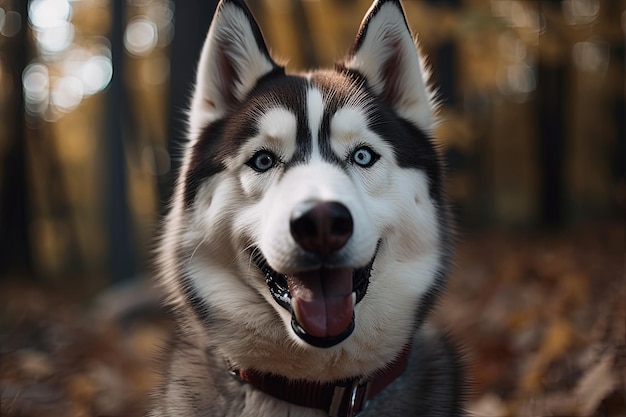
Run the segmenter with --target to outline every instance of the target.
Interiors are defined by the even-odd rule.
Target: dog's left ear
[[[359,72],[365,77],[372,91],[393,107],[400,116],[415,123],[422,129],[430,133],[435,126],[435,106],[432,93],[427,86],[428,75],[418,51],[407,23],[404,12],[399,0],[376,0],[363,20],[354,44],[343,64],[345,68]]]

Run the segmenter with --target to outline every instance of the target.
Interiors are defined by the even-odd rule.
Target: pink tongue
[[[288,277],[288,284],[292,299],[292,305],[297,322],[309,334],[315,337],[328,337],[340,335],[349,325],[353,317],[352,286],[352,268],[340,268],[338,269],[325,269],[300,273],[295,276]]]

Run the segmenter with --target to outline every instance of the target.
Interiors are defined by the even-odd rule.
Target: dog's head
[[[371,371],[393,359],[409,339],[438,290],[446,259],[446,219],[439,158],[429,136],[435,124],[434,106],[424,69],[399,1],[376,1],[365,17],[354,44],[346,58],[333,69],[289,76],[271,57],[256,22],[242,0],[223,0],[219,5],[202,52],[190,115],[190,137],[159,259],[178,302],[191,308],[211,333],[212,340],[236,364],[290,376],[333,379]],[[285,359],[293,351],[300,352],[295,363]]]

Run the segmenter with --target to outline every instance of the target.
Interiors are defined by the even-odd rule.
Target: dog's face
[[[190,116],[190,139],[160,254],[160,262],[172,292],[201,319],[213,342],[237,365],[299,378],[334,379],[370,372],[391,360],[409,342],[419,316],[429,307],[428,297],[438,291],[438,277],[445,265],[444,241],[446,237],[440,163],[429,137],[434,124],[433,105],[424,77],[425,73],[398,1],[377,1],[366,15],[352,50],[337,69],[289,76],[271,58],[252,15],[241,1],[221,1],[203,49]]]

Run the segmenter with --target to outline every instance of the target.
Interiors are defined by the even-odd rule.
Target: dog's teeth
[[[352,306],[353,310],[356,304],[356,300],[357,296],[356,297],[356,292],[352,292],[351,296],[352,302]]]

